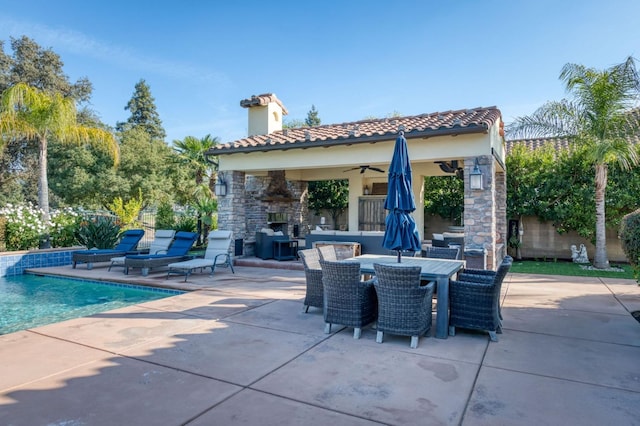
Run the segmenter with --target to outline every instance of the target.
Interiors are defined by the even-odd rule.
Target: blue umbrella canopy
[[[389,168],[387,196],[383,207],[390,212],[386,219],[386,228],[382,247],[398,251],[398,261],[400,261],[402,251],[419,251],[421,247],[419,235],[414,218],[409,214],[416,209],[415,201],[412,189],[412,172],[408,154],[407,143],[402,131],[396,140],[393,157]]]

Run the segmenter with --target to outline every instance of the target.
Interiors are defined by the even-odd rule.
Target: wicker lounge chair
[[[420,285],[421,268],[417,266],[406,266],[374,264],[377,279],[375,285],[378,301],[377,342],[382,344],[384,332],[405,336],[411,336],[410,348],[417,348],[419,337],[431,329],[432,321],[431,301],[435,285],[434,281],[425,286]]]
[[[450,288],[450,306],[449,335],[454,336],[456,327],[469,329],[484,330],[488,331],[492,341],[498,341],[497,333],[501,333],[500,293],[502,283],[511,266],[513,259],[507,255],[503,260],[497,271],[491,271],[467,269],[458,274],[458,280],[451,281]]]
[[[175,230],[156,230],[154,236],[154,240],[150,243],[149,249],[140,252],[137,254],[161,254],[166,253],[175,236]],[[119,256],[111,258],[111,264],[108,270],[110,271],[112,267],[117,266],[124,267],[124,264],[126,256]]]
[[[302,250],[298,252],[302,260],[304,266],[306,281],[306,293],[304,303],[305,311],[303,312],[307,313],[310,306],[321,308],[323,307],[323,302],[324,292],[322,280],[322,271],[320,263],[320,254],[317,248]]]
[[[459,260],[460,258],[460,247],[442,247],[428,246],[421,250],[422,257],[427,258],[435,258],[442,259]]]
[[[324,290],[324,303],[323,310],[325,325],[325,333],[331,333],[331,325],[335,323],[354,328],[354,338],[359,339],[361,335],[361,328],[375,321],[377,317],[377,299],[372,280],[360,281],[360,263],[340,261],[336,262],[321,260],[322,274],[322,279]]]
[[[121,235],[119,243],[112,249],[96,249],[76,251],[72,252],[72,269],[76,268],[77,263],[87,263],[87,269],[92,269],[93,263],[110,261],[112,257],[122,256],[134,251],[137,245],[144,235],[144,230],[140,229],[125,230]]]
[[[170,263],[168,266],[167,279],[171,273],[185,275],[184,281],[186,282],[189,275],[196,269],[204,269],[210,266],[211,270],[210,275],[213,275],[216,266],[222,266],[229,267],[234,274],[231,249],[232,235],[231,231],[219,231],[210,231],[207,239],[208,241],[206,250],[203,258],[198,258],[180,262]]]
[[[198,233],[180,231],[176,233],[174,240],[165,254],[128,255],[125,257],[125,274],[128,274],[130,268],[140,268],[143,276],[147,276],[150,269],[169,265],[171,263],[187,260],[188,256],[188,252],[197,239]]]

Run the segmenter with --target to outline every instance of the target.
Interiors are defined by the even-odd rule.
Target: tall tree
[[[603,70],[599,70],[572,63],[566,64],[561,71],[560,78],[573,99],[547,102],[530,116],[518,117],[507,129],[512,137],[566,137],[574,143],[588,146],[589,159],[595,167],[595,184],[596,248],[593,265],[597,268],[608,268],[609,264],[606,246],[606,231],[605,200],[609,164],[615,164],[623,168],[628,168],[638,163],[638,154],[629,142],[629,138],[640,131],[640,121],[638,115],[631,112],[640,97],[640,81],[633,57],[628,57],[624,62]]]
[[[165,141],[166,133],[162,125],[162,122],[157,111],[154,98],[151,94],[150,86],[142,79],[135,85],[135,90],[131,99],[126,105],[125,110],[129,110],[131,114],[127,121],[117,123],[116,130],[121,131],[134,128],[142,128],[154,140],[160,140]]]
[[[89,100],[93,89],[89,80],[85,77],[80,78],[74,83],[70,83],[69,79],[62,69],[64,64],[59,55],[49,49],[44,49],[33,40],[25,36],[19,38],[10,38],[14,57],[7,56],[4,52],[0,52],[0,71],[3,75],[0,79],[0,92],[18,83],[25,83],[30,86],[49,93],[59,93],[63,96],[72,98],[77,102],[84,102]],[[4,44],[0,43],[0,50]]]
[[[116,165],[119,158],[118,144],[112,134],[101,129],[79,125],[76,119],[76,110],[75,101],[58,93],[50,94],[23,83],[18,84],[4,91],[0,100],[0,150],[5,146],[4,142],[23,138],[38,145],[39,158],[38,204],[43,213],[43,222],[49,222],[49,193],[47,171],[47,154],[48,142],[52,137],[63,143],[80,145],[91,144],[111,153]]]
[[[312,110],[308,111],[307,117],[305,121],[306,126],[311,127],[318,126],[321,124],[321,120],[318,115],[318,111],[316,110],[315,105],[312,105],[311,109]]]
[[[49,93],[59,93],[65,97],[70,97],[79,102],[89,101],[92,90],[92,85],[86,78],[82,78],[72,83],[62,70],[63,63],[59,56],[50,49],[44,49],[30,38],[25,36],[10,39],[11,55],[4,52],[4,42],[0,40],[0,93],[20,82]],[[37,164],[38,160],[38,153],[37,144],[30,143],[25,138],[10,140],[0,156],[0,200],[7,202],[19,202],[30,201],[37,204],[37,186],[39,177]],[[85,105],[82,109],[79,118],[83,115],[87,115],[91,113]],[[56,142],[54,137],[51,142]]]
[[[203,183],[205,176],[209,177],[208,185],[212,191],[213,189],[212,185],[216,182],[213,172],[214,165],[208,162],[205,153],[214,146],[219,143],[219,139],[209,134],[200,139],[193,136],[188,136],[181,140],[173,140],[174,149],[177,153],[180,159],[187,164],[194,170],[195,176],[195,182],[198,186]]]

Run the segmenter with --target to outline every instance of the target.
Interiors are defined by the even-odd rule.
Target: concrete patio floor
[[[447,339],[421,338],[417,349],[409,349],[409,338],[386,335],[383,344],[375,344],[375,330],[366,328],[360,340],[353,340],[352,330],[334,326],[332,335],[323,334],[322,310],[311,308],[307,315],[301,311],[305,288],[304,274],[301,270],[237,266],[235,275],[227,269],[217,270],[215,276],[194,274],[183,287],[195,291],[100,314],[0,336],[0,424],[7,425],[327,425],[483,425],[640,424],[640,325],[629,312],[640,309],[640,288],[631,280],[508,274],[503,287],[504,332],[498,342],[489,342],[487,334],[462,331]],[[163,271],[154,271],[144,278],[135,272],[125,277],[121,269],[108,272],[104,265],[96,265],[93,270],[72,267],[42,268],[39,272],[182,288],[182,277],[174,276],[167,280]]]

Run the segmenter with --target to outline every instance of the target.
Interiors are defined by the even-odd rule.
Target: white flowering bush
[[[78,212],[71,208],[64,208],[66,209],[57,210],[51,213],[51,225],[49,230],[52,247],[68,247],[79,244],[78,243],[76,236],[82,216]]]
[[[47,230],[49,225],[48,223],[43,223],[41,219],[42,211],[29,203],[28,204],[18,205],[7,204],[4,208],[0,209],[0,214],[6,218],[5,231],[5,239],[6,249],[10,251],[31,249],[39,247],[40,240]]]
[[[51,220],[45,224],[42,220],[42,210],[28,203],[19,205],[7,204],[4,208],[0,208],[0,216],[4,217],[5,223],[4,243],[7,251],[25,250],[38,248],[42,239],[49,233],[52,247],[65,247],[77,244],[75,236],[79,221],[79,214],[72,209],[55,210],[50,213]]]

